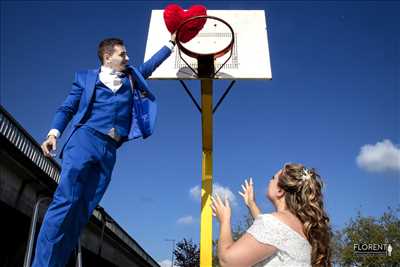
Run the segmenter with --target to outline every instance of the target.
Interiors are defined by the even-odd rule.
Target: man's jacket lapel
[[[134,67],[128,65],[128,70],[136,84],[135,88],[133,88],[133,93],[132,118],[131,129],[129,134],[128,139],[134,139],[139,137],[146,138],[150,136],[153,132],[156,118],[157,110],[157,104],[154,95],[150,91],[148,85],[146,81],[140,72]]]
[[[85,86],[87,91],[86,98],[86,102],[89,106],[89,104],[92,98],[94,91],[95,85],[99,71],[99,69],[95,69],[93,70],[89,70],[87,76],[86,82],[86,86]]]

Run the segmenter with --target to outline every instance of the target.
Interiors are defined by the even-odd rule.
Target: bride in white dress
[[[257,266],[273,267],[277,266],[288,267],[332,266],[331,261],[331,249],[329,245],[331,237],[331,233],[328,216],[324,210],[322,191],[323,184],[321,179],[314,169],[308,169],[300,164],[285,164],[285,166],[274,175],[269,182],[267,196],[275,207],[276,211],[269,214],[262,214],[256,204],[254,195],[252,178],[243,185],[243,192],[238,192],[243,198],[252,215],[254,222],[244,235],[235,242],[232,238],[230,219],[231,211],[227,197],[223,200],[218,196],[212,199],[212,209],[220,224],[220,233],[217,250],[221,267],[240,267]]]

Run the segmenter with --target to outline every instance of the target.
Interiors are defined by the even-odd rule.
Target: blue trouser
[[[53,199],[46,213],[38,236],[34,261],[32,266],[36,267],[65,266],[73,249],[77,244],[81,231],[87,223],[93,211],[100,201],[104,194],[109,184],[116,157],[116,143],[108,137],[90,128],[84,126],[77,129],[73,134],[64,149],[60,182],[54,194]]]

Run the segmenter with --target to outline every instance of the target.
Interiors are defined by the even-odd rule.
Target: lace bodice
[[[259,242],[275,246],[278,250],[276,253],[255,265],[255,267],[273,267],[277,266],[284,267],[311,267],[311,246],[307,240],[294,230],[271,214],[262,214],[257,217],[251,227],[246,232],[250,234]]]

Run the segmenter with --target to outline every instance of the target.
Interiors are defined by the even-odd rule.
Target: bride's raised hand
[[[249,207],[255,203],[255,199],[253,185],[253,181],[251,177],[250,176],[249,181],[245,180],[243,184],[241,186],[243,190],[243,192],[240,192],[239,190],[239,194],[243,197],[245,204]]]

